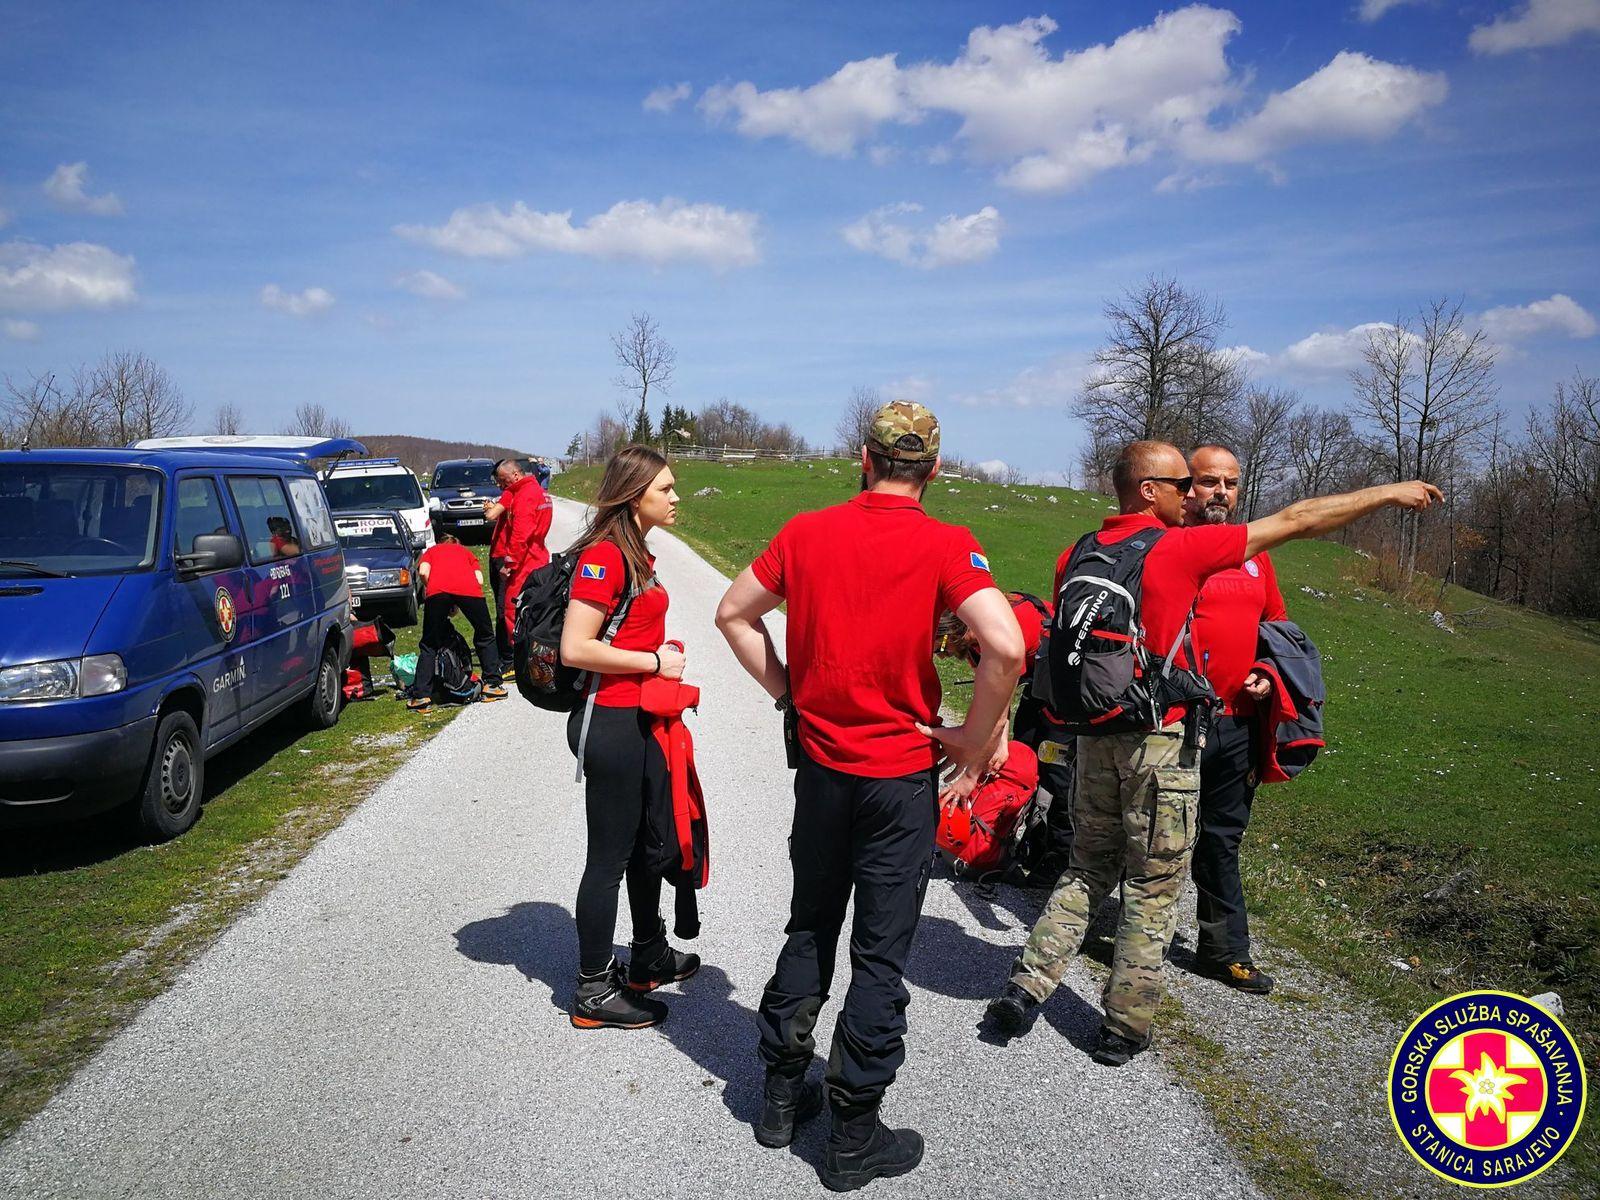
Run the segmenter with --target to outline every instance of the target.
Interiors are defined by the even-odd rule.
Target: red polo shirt
[[[425,584],[425,595],[430,598],[436,595],[445,595],[482,598],[483,589],[475,574],[483,568],[473,552],[459,543],[441,543],[427,549],[418,562],[429,566]]]
[[[1259,623],[1266,620],[1288,620],[1288,615],[1269,555],[1264,552],[1246,561],[1241,568],[1226,569],[1210,576],[1203,584],[1193,626],[1196,647],[1204,660],[1207,675],[1229,714],[1246,715],[1255,712],[1255,701],[1243,691],[1244,681],[1257,656]]]
[[[615,543],[607,539],[582,552],[575,567],[570,592],[571,598],[594,602],[606,608],[600,635],[622,598],[626,575],[623,553]],[[666,590],[656,581],[648,589],[635,596],[621,625],[609,644],[616,649],[636,651],[658,651],[665,641],[665,622],[670,600]],[[641,674],[603,674],[594,702],[602,707],[635,707],[640,703],[640,686],[653,672]]]
[[[942,695],[932,656],[933,632],[941,611],[956,608],[978,590],[995,586],[981,547],[969,530],[930,519],[915,499],[891,493],[864,492],[846,503],[791,518],[751,566],[762,587],[788,601],[787,659],[802,748],[817,764],[866,778],[894,778],[928,770],[937,762],[933,743],[915,730],[915,723],[932,723]]]
[[[1153,514],[1147,512],[1106,516],[1097,535],[1104,544],[1115,544],[1142,530],[1159,529],[1165,532],[1146,557],[1142,582],[1140,607],[1147,648],[1152,658],[1164,659],[1207,578],[1218,572],[1242,566],[1249,539],[1244,525],[1167,527]],[[1056,582],[1058,598],[1071,548],[1058,560]],[[1187,706],[1174,706],[1165,716],[1166,725],[1182,718]],[[1189,667],[1186,647],[1179,647],[1177,664]],[[1204,649],[1196,636],[1197,649]]]

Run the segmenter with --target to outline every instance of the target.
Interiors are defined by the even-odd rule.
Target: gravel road
[[[811,1124],[790,1151],[760,1149],[748,1128],[760,1108],[753,1012],[781,940],[790,883],[785,848],[793,801],[772,705],[738,669],[710,621],[726,579],[671,536],[655,535],[659,573],[673,594],[668,633],[688,643],[691,680],[704,688],[704,709],[691,720],[712,815],[713,871],[696,948],[707,964],[696,978],[664,993],[673,1015],[659,1031],[577,1033],[565,1018],[577,958],[571,907],[582,862],[582,806],[561,719],[512,700],[467,711],[414,757],[83,1070],[39,1115],[0,1148],[0,1194],[17,1197],[396,1197],[815,1196],[826,1119]],[[1095,1066],[1086,1055],[1097,1027],[1096,984],[1079,963],[1030,1035],[1002,1047],[979,1039],[977,1023],[1024,933],[1018,916],[936,878],[912,956],[909,1055],[884,1115],[925,1133],[929,1152],[917,1173],[869,1187],[878,1196],[1227,1197],[1260,1195],[1198,1104],[1149,1053],[1121,1072]],[[582,510],[560,501],[551,544],[570,540]],[[826,1008],[818,1043],[827,1046],[838,997]]]

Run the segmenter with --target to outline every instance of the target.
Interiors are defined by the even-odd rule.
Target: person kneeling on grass
[[[438,543],[422,554],[418,569],[424,580],[425,596],[417,669],[407,705],[410,710],[425,711],[431,708],[433,679],[438,652],[451,625],[451,614],[458,608],[472,625],[474,645],[485,681],[480,700],[493,703],[506,697],[494,632],[483,593],[483,573],[477,556],[450,534],[440,534]]]

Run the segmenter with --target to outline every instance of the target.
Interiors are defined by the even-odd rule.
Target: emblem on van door
[[[218,587],[215,596],[215,609],[221,634],[225,642],[231,642],[235,636],[237,621],[237,611],[231,595],[226,588]]]

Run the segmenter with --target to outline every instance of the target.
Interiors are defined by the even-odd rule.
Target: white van
[[[352,511],[393,510],[403,518],[418,552],[435,544],[435,537],[426,498],[417,476],[395,458],[340,460],[323,477],[323,486],[330,508],[335,511]]]

